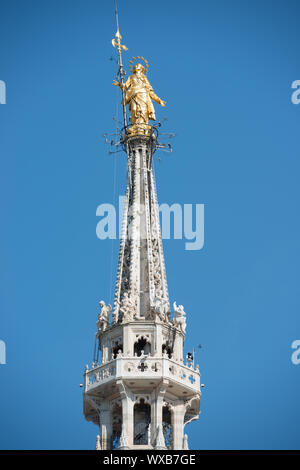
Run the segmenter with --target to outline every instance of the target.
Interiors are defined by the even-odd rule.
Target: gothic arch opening
[[[142,350],[145,355],[149,355],[151,352],[151,344],[148,339],[142,336],[135,342],[134,347],[134,355],[137,355],[139,358],[142,354]]]
[[[165,443],[165,444],[168,450],[173,448],[173,433],[172,420],[171,411],[169,407],[170,406],[163,406],[162,418],[162,422],[163,432]]]
[[[123,344],[119,344],[118,340],[117,342],[113,343],[112,348],[112,359],[116,359],[117,355],[118,355],[119,351],[123,352]]]
[[[120,439],[122,428],[122,409],[121,405],[117,404],[115,404],[112,409],[112,449],[118,449],[119,447]]]
[[[150,443],[150,436],[151,414],[151,406],[145,402],[145,400],[141,398],[139,403],[134,404],[134,445],[146,445]]]
[[[170,360],[171,358],[173,353],[172,349],[168,343],[162,345],[162,354],[164,355],[166,353]]]

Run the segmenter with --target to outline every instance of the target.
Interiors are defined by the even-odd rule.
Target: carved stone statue
[[[182,305],[178,305],[178,307],[175,301],[173,304],[174,314],[173,322],[174,326],[178,328],[185,334],[186,330],[186,314]]]
[[[149,120],[156,120],[155,112],[152,100],[161,105],[161,106],[165,106],[166,102],[161,99],[155,94],[151,85],[145,75],[145,68],[141,63],[137,63],[133,68],[132,75],[129,76],[124,85],[125,102],[124,104],[129,106],[131,127],[127,130],[129,134],[145,133],[151,128],[148,124]],[[114,81],[113,84],[122,88],[121,82]]]
[[[118,301],[117,302],[114,309],[113,314],[113,321],[114,323],[118,323],[119,319],[119,315],[120,305]]]
[[[105,302],[102,299],[99,303],[100,308],[100,312],[98,316],[97,325],[97,329],[99,333],[100,333],[106,330],[108,326],[109,322],[109,315],[112,309],[111,305],[109,304],[106,306]]]
[[[120,310],[122,322],[123,323],[130,321],[133,319],[134,311],[134,307],[133,303],[130,298],[128,292],[125,292],[120,306]]]
[[[168,323],[169,323],[169,315],[168,302],[164,297],[163,299],[162,292],[158,291],[155,296],[155,297],[151,299],[151,301],[152,311],[159,317],[161,321]]]

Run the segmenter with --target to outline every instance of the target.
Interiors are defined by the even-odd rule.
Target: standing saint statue
[[[102,299],[99,303],[100,308],[100,312],[98,316],[97,322],[97,326],[98,334],[102,333],[104,331],[108,328],[109,322],[109,315],[112,309],[111,305],[109,304],[106,306],[105,302]]]
[[[134,135],[135,134],[146,133],[152,128],[148,125],[149,120],[156,120],[155,112],[152,100],[161,105],[161,106],[165,106],[166,102],[161,99],[155,94],[151,85],[145,75],[145,68],[141,63],[137,63],[133,68],[132,73],[128,78],[124,84],[124,104],[129,106],[131,128],[128,129],[128,134]],[[122,89],[122,83],[115,81],[112,83]]]

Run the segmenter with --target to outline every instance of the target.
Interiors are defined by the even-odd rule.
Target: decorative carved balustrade
[[[85,392],[95,388],[99,385],[113,379],[120,378],[124,379],[133,378],[137,379],[142,378],[151,378],[155,379],[161,377],[168,378],[195,390],[199,390],[200,386],[200,374],[198,368],[194,369],[172,359],[165,357],[144,356],[138,357],[122,357],[122,356],[105,364],[97,366],[85,372]]]
[[[97,366],[88,371],[87,368],[85,374],[85,391],[86,391],[96,386],[101,382],[107,381],[116,376],[116,360],[114,360],[100,366]]]

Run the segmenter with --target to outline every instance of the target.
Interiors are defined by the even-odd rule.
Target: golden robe
[[[156,119],[154,107],[151,99],[161,105],[161,100],[154,92],[146,76],[142,73],[139,74],[135,73],[128,77],[128,78],[124,85],[125,97],[125,105],[129,104],[129,108],[131,120],[131,124],[148,124],[148,121]]]

